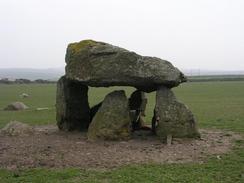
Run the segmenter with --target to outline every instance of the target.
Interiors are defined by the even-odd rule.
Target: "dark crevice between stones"
[[[90,113],[90,123],[98,111],[101,106],[103,101],[101,101],[101,102],[97,104],[92,107],[91,106]]]
[[[136,136],[141,136],[145,135],[145,132],[149,132],[150,135],[152,131],[152,130],[150,127],[146,126],[144,120],[143,122],[143,117],[145,117],[146,116],[145,111],[146,111],[147,99],[144,92],[143,92],[139,90],[135,90],[131,95],[129,99],[129,104],[131,123],[131,130],[133,134],[131,135]]]

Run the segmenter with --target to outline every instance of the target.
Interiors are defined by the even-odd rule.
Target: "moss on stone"
[[[91,47],[97,44],[97,42],[92,40],[85,40],[78,42],[69,44],[69,45],[68,47],[76,52],[77,52],[85,48],[90,47]]]

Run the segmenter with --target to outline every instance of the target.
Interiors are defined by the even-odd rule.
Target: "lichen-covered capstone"
[[[120,90],[121,91],[115,91],[108,94],[105,98],[101,106],[92,121],[89,127],[88,132],[88,139],[91,140],[125,140],[129,138],[130,136],[130,122],[128,102],[124,91]]]
[[[82,82],[87,85],[96,87],[119,86],[133,86],[143,91],[150,92],[156,90],[158,86],[163,85],[171,88],[187,80],[184,75],[168,61],[153,57],[142,56],[128,50],[105,43],[89,40],[85,40],[80,42],[69,44],[66,54],[66,75],[68,78]]]
[[[172,135],[174,137],[199,137],[200,135],[198,131],[196,126],[196,122],[192,113],[187,107],[187,106],[177,101],[177,100],[173,92],[168,88],[166,87],[162,86],[157,90],[156,95],[156,104],[154,114],[154,120],[156,120],[156,133],[159,137],[164,138],[166,138],[168,135]]]
[[[56,107],[56,118],[59,129],[67,131],[78,130],[87,130],[90,122],[90,118],[89,109],[90,111],[88,100],[88,87],[84,85],[79,82],[68,79],[64,76],[59,79],[59,80],[57,84]]]

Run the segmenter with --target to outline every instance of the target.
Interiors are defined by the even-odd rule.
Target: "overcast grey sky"
[[[176,66],[183,69],[192,69],[235,70],[244,70],[244,0],[0,0],[0,68],[11,67],[46,68],[57,67],[61,67],[65,65],[64,58],[67,44],[71,42],[76,42],[85,39],[92,39],[107,42],[136,52],[143,55],[152,56],[156,56],[170,61]]]

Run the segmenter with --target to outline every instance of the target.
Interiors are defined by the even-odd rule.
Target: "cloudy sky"
[[[0,68],[12,67],[19,68],[27,67],[30,68],[43,68],[62,67],[65,65],[64,60],[65,51],[68,43],[75,42],[85,39],[92,39],[106,42],[117,45],[136,52],[143,55],[152,56],[156,56],[170,61],[176,66],[182,69],[201,69],[224,70],[244,70],[244,0],[238,0],[123,0],[9,0],[0,0]]]

